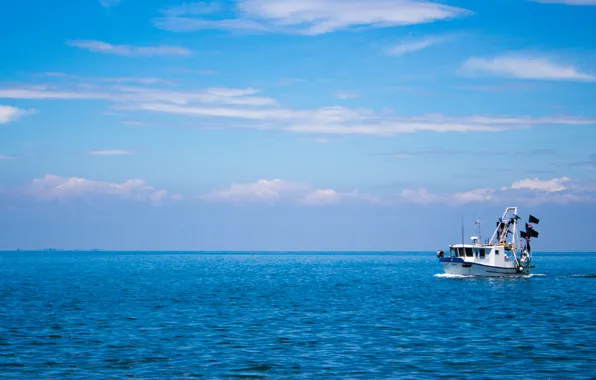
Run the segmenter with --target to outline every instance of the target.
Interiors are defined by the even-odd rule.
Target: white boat
[[[497,226],[491,238],[486,240],[484,244],[481,243],[480,228],[480,221],[476,222],[478,236],[471,236],[472,244],[463,244],[463,225],[462,229],[462,243],[450,245],[448,257],[443,250],[438,251],[437,255],[445,273],[449,275],[502,277],[503,276],[526,276],[531,274],[531,269],[536,268],[532,263],[531,238],[537,238],[539,234],[533,227],[531,223],[538,224],[540,220],[531,215],[525,226],[526,231],[518,231],[518,221],[522,218],[518,216],[517,207],[508,207],[501,218],[497,222]],[[521,244],[523,239],[525,243]]]

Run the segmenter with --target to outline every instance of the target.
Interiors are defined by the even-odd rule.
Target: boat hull
[[[464,261],[460,258],[441,258],[440,262],[445,273],[449,275],[470,276],[495,277],[512,276],[518,276],[525,274],[517,270],[517,268],[493,266]]]

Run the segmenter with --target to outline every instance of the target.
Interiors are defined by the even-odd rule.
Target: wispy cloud
[[[104,78],[89,78],[89,80],[96,80],[101,82],[124,83],[131,83],[147,85],[160,84],[170,85],[174,85],[175,82],[159,78],[147,77],[108,77]]]
[[[71,46],[88,50],[92,52],[124,56],[153,56],[174,55],[185,56],[191,54],[191,50],[183,47],[166,45],[150,46],[117,45],[116,45],[105,42],[92,40],[73,40],[66,43]]]
[[[177,32],[184,32],[212,28],[220,29],[291,33],[310,35],[318,35],[357,27],[380,28],[430,23],[435,21],[452,19],[470,14],[470,11],[425,0],[280,0],[239,0],[237,6],[237,18],[215,20],[211,19],[171,16],[155,19],[153,24],[160,28]]]
[[[502,83],[488,84],[471,85],[457,86],[453,86],[454,89],[461,90],[471,91],[490,92],[499,92],[522,91],[531,91],[543,89],[547,87],[547,84],[541,82],[531,81],[532,80],[524,81],[514,81]]]
[[[452,193],[436,193],[424,188],[415,189],[405,188],[399,193],[397,198],[382,198],[369,193],[363,193],[357,190],[343,192],[327,188],[317,188],[305,183],[286,181],[278,179],[270,180],[261,180],[252,183],[234,184],[228,187],[224,187],[199,197],[205,201],[239,204],[262,203],[268,204],[287,203],[310,206],[324,206],[357,202],[368,204],[387,205],[405,202],[427,205],[440,204],[455,206],[477,203],[523,202],[531,205],[550,203],[559,204],[589,202],[596,202],[596,187],[590,186],[579,181],[574,181],[566,177],[545,180],[535,179],[524,179],[500,188],[481,188]]]
[[[90,151],[89,153],[90,155],[101,156],[113,156],[130,155],[134,154],[134,152],[127,150],[116,149],[113,149],[109,150],[98,150]]]
[[[152,125],[150,123],[133,120],[124,120],[126,121],[122,121],[121,124],[132,126],[148,126]]]
[[[409,202],[421,204],[444,204],[459,205],[468,203],[483,202],[492,200],[495,192],[495,189],[477,189],[465,192],[461,192],[450,194],[440,194],[434,193],[425,188],[419,189],[405,189],[399,194],[402,198]]]
[[[560,4],[576,6],[581,6],[583,5],[592,6],[596,5],[596,0],[529,0],[531,1],[540,3],[551,4]]]
[[[12,160],[16,159],[16,156],[8,155],[4,155],[0,154],[0,160]]]
[[[389,153],[379,154],[376,156],[399,159],[424,157],[425,156],[442,156],[446,155],[451,156],[501,156],[505,155],[509,157],[518,156],[560,156],[561,154],[557,150],[540,148],[526,151],[506,150],[501,151],[489,152],[478,150],[447,149],[440,147],[432,148],[413,150],[408,150],[396,151]]]
[[[227,188],[222,188],[200,197],[205,200],[237,202],[263,202],[275,201],[285,197],[293,197],[298,194],[302,194],[310,188],[302,183],[293,182],[277,179],[271,180],[260,180],[254,183],[234,184]]]
[[[254,183],[234,184],[227,188],[223,188],[202,196],[199,198],[208,201],[226,202],[237,203],[267,203],[271,204],[281,202],[287,202],[312,206],[322,206],[335,204],[352,201],[360,201],[372,203],[379,203],[379,199],[369,194],[363,194],[356,190],[350,192],[344,193],[331,189],[317,189],[308,184],[288,181],[278,179],[272,180],[260,180]]]
[[[183,17],[164,17],[153,20],[153,24],[158,28],[174,32],[189,32],[206,29],[219,29],[243,31],[258,32],[272,32],[273,28],[263,24],[254,21],[237,19],[217,20],[212,20]]]
[[[332,189],[319,189],[309,193],[303,198],[299,199],[299,203],[312,206],[323,206],[332,205],[349,202],[362,202],[372,204],[383,204],[384,202],[379,198],[373,195],[366,193],[361,193],[360,191],[356,190],[349,192],[338,192]]]
[[[565,81],[596,81],[596,76],[592,74],[583,72],[579,69],[569,64],[558,62],[551,58],[531,55],[524,55],[512,54],[488,58],[473,57],[467,60],[461,67],[463,73],[475,75],[480,74],[514,78],[521,79],[542,80]]]
[[[254,96],[258,90],[250,88],[243,89],[209,88],[196,91],[178,91],[143,87],[125,86],[112,86],[108,87],[90,86],[62,88],[45,86],[25,86],[21,87],[14,87],[0,88],[0,98],[15,99],[50,99],[73,100],[105,100],[120,103],[161,102],[168,104],[184,105],[201,103],[214,105],[218,104],[252,106],[277,106],[277,100],[268,97]]]
[[[215,70],[208,70],[206,69],[202,70],[192,69],[181,67],[171,67],[173,68],[168,68],[169,71],[183,73],[189,74],[208,75],[215,75],[219,74],[219,71]]]
[[[402,199],[408,202],[431,205],[432,204],[442,204],[455,206],[465,204],[491,202],[499,203],[506,202],[522,202],[534,205],[551,203],[556,204],[561,204],[591,202],[596,202],[596,187],[587,186],[578,181],[574,181],[567,177],[562,177],[545,180],[530,178],[514,182],[511,186],[504,186],[500,188],[481,188],[463,192],[451,193],[435,193],[425,188],[417,189],[405,189],[399,194]]]
[[[62,201],[77,198],[104,197],[144,202],[157,203],[167,200],[178,200],[182,198],[178,195],[172,194],[164,190],[160,190],[146,184],[144,180],[133,179],[120,183],[96,181],[84,178],[74,177],[67,178],[55,175],[47,175],[42,178],[34,179],[30,184],[26,190],[27,194],[36,198],[49,201]]]
[[[69,75],[64,73],[58,72],[44,72],[46,73],[36,74],[37,75],[41,75],[47,77],[68,77]]]
[[[407,133],[426,131],[441,132],[497,132],[551,124],[558,125],[587,125],[596,124],[596,119],[585,119],[569,117],[545,117],[541,118],[519,117],[485,117],[481,116],[463,117],[452,117],[444,115],[427,115],[407,117],[388,116],[371,110],[340,107],[327,107],[311,110],[297,110],[285,108],[244,109],[236,108],[191,107],[163,104],[149,103],[133,105],[138,110],[202,117],[220,117],[242,119],[251,122],[238,127],[265,130],[282,130],[287,132],[304,134],[345,135],[364,135],[386,137]]]
[[[418,51],[425,49],[434,45],[442,41],[442,39],[438,37],[426,37],[421,39],[401,42],[391,47],[388,51],[389,54],[399,56]]]
[[[455,117],[439,114],[428,114],[416,116],[399,116],[386,112],[378,112],[371,109],[336,106],[311,109],[296,109],[283,106],[275,99],[259,95],[259,90],[252,88],[237,89],[231,88],[210,88],[193,91],[178,91],[160,88],[125,86],[99,86],[64,88],[41,86],[28,86],[0,88],[0,98],[21,99],[59,99],[66,100],[83,99],[99,99],[113,103],[112,107],[124,113],[133,112],[159,113],[199,118],[217,128],[238,128],[277,131],[306,135],[363,135],[383,137],[389,137],[401,134],[426,131],[439,132],[498,132],[547,125],[589,125],[596,124],[596,119],[561,116],[553,117],[483,116],[461,116]],[[221,126],[216,125],[219,119]]]
[[[145,85],[154,85],[163,84],[172,86],[176,84],[174,81],[153,77],[88,77],[56,72],[46,72],[33,75],[51,78],[55,78],[58,80],[72,80],[73,82],[86,83],[119,83],[117,84],[131,83]]]
[[[325,144],[330,143],[335,141],[334,139],[322,137],[302,137],[304,138],[300,138],[300,140],[307,141],[309,141],[321,144]]]
[[[29,109],[30,110],[21,109],[16,107],[10,106],[0,105],[0,124],[6,124],[16,120],[21,117],[28,114],[35,112],[35,110]]]
[[[585,167],[589,168],[596,169],[596,154],[591,154],[588,158],[587,160],[582,161],[578,161],[569,163],[569,166],[576,166]]]
[[[554,192],[558,192],[563,191],[568,189],[566,183],[570,181],[570,178],[566,177],[560,178],[555,178],[548,180],[541,180],[536,178],[532,179],[526,179],[512,183],[511,189],[526,189],[543,191],[549,193]]]

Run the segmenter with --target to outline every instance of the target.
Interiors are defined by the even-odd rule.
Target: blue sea
[[[125,378],[294,379],[306,378],[373,379],[497,378],[502,379],[596,379],[596,253],[534,253],[535,274],[527,278],[480,279],[445,277],[433,253],[193,253],[93,252],[0,252],[0,378],[48,379],[52,378],[109,379]]]

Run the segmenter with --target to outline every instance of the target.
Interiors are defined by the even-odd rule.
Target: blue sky
[[[447,0],[443,1],[401,0],[249,0],[192,2],[145,0],[83,0],[63,6],[26,0],[7,0],[0,15],[0,38],[4,57],[0,64],[0,248],[61,248],[236,250],[435,250],[458,241],[462,215],[470,229],[479,214],[489,230],[504,207],[517,204],[523,214],[542,215],[540,250],[595,250],[584,228],[596,215],[596,25],[596,0]],[[554,234],[563,219],[565,235]]]

